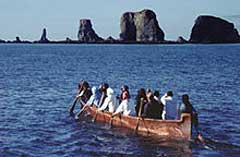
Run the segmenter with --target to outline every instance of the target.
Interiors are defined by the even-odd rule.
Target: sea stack
[[[225,20],[218,17],[210,16],[199,16],[195,21],[195,23],[192,29],[191,35],[190,38],[190,42],[195,43],[230,43],[239,42],[240,37],[239,36],[237,29],[235,29],[233,23],[231,23]]]
[[[92,27],[91,20],[87,19],[81,19],[80,21],[80,25],[78,33],[78,40],[81,42],[95,42],[102,41],[103,39],[97,35]]]
[[[139,12],[127,12],[122,15],[120,25],[121,29],[120,38],[122,41],[128,41],[147,42],[153,42],[164,41],[164,33],[160,27],[156,18],[156,14],[151,10],[145,9]]]
[[[39,43],[49,43],[49,41],[47,37],[47,33],[46,28],[44,28],[40,39],[38,42]]]
[[[13,43],[21,43],[22,42],[20,38],[20,37],[17,36],[15,40],[14,39]]]

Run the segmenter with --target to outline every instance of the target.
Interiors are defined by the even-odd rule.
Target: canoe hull
[[[138,132],[149,133],[157,134],[157,135],[165,137],[163,138],[179,139],[183,139],[190,140],[191,138],[191,118],[190,114],[182,114],[180,120],[160,120],[144,118],[133,117],[131,116],[126,116],[119,114],[111,118],[112,113],[106,111],[102,112],[97,110],[95,106],[91,107],[87,106],[85,111],[93,118],[97,121],[108,123],[111,121],[112,126],[115,126],[128,128]]]

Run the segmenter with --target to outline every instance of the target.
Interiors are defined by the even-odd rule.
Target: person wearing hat
[[[112,88],[108,87],[107,89],[107,93],[106,96],[107,96],[104,101],[103,105],[98,109],[98,111],[102,111],[108,109],[109,112],[114,112],[115,107],[114,100],[114,90]]]

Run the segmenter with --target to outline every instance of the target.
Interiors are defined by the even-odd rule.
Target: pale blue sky
[[[13,40],[16,36],[20,36],[21,39],[34,40],[39,39],[43,28],[46,27],[48,32],[48,36],[50,40],[55,40],[64,39],[68,37],[75,39],[77,38],[77,33],[79,25],[79,19],[84,18],[91,18],[95,31],[101,36],[105,38],[111,36],[118,38],[120,31],[120,18],[123,13],[127,11],[139,11],[145,8],[148,9],[152,9],[157,14],[158,22],[165,33],[166,39],[174,40],[181,35],[188,39],[190,35],[191,29],[197,16],[206,14],[218,16],[228,20],[234,23],[236,27],[240,30],[240,0],[158,0],[67,0],[0,0],[0,39],[5,39]]]

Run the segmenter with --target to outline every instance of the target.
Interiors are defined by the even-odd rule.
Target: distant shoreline
[[[160,27],[157,20],[156,15],[152,10],[145,9],[138,12],[125,12],[122,16],[120,22],[121,33],[119,34],[119,38],[115,39],[110,36],[105,39],[99,36],[94,30],[90,19],[80,19],[80,23],[79,30],[77,36],[77,40],[66,37],[66,39],[53,41],[49,40],[47,36],[47,31],[45,27],[43,30],[40,39],[35,41],[21,40],[18,35],[14,41],[6,40],[1,40],[0,38],[0,43],[4,43],[9,44],[13,43],[15,44],[19,43],[32,44],[89,44],[152,44],[150,45],[159,44],[209,44],[240,43],[240,36],[237,29],[234,26],[234,24],[227,21],[218,17],[208,15],[204,15],[198,16],[193,27],[192,28],[190,38],[187,40],[180,35],[177,40],[166,40],[164,31]]]
[[[173,44],[182,45],[188,45],[192,44],[201,45],[218,44],[239,44],[240,42],[216,42],[208,43],[210,42],[202,43],[185,42],[171,41],[166,41],[150,42],[146,42],[128,41],[117,41],[119,40],[111,41],[106,41],[106,40],[94,42],[82,42],[75,40],[71,40],[73,41],[57,41],[39,42],[23,41],[19,42],[11,41],[0,42],[0,44],[28,44],[32,45],[39,44],[72,44],[76,45],[87,44],[107,44],[112,45],[110,44],[123,45],[158,45],[175,45]]]

